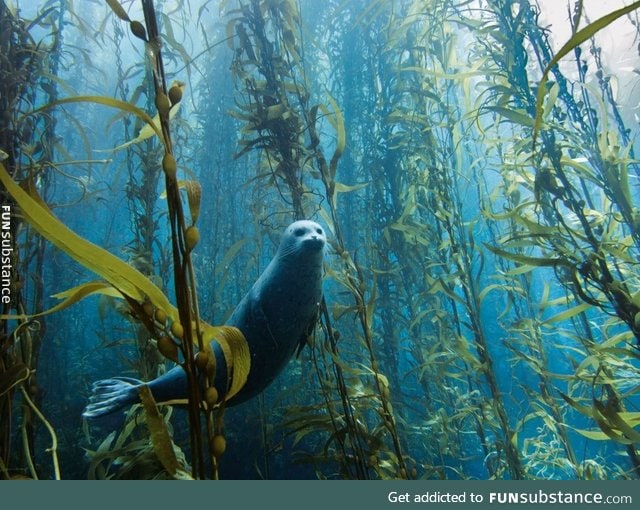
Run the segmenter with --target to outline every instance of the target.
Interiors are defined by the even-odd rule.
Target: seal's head
[[[306,220],[301,220],[293,223],[287,228],[281,239],[278,254],[278,258],[303,256],[306,258],[318,258],[322,261],[323,252],[326,241],[326,236],[323,228],[318,224],[312,221]]]

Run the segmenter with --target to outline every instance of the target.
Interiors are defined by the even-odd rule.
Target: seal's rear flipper
[[[82,414],[84,418],[96,418],[119,410],[125,407],[133,404],[139,402],[137,387],[143,383],[136,379],[124,377],[118,377],[95,382],[92,387],[92,393],[90,397],[89,402]]]

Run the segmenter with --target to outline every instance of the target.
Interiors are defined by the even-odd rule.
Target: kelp
[[[191,264],[204,269],[217,284],[199,290],[205,313],[223,319],[266,259],[264,237],[292,218],[313,216],[325,222],[331,237],[321,320],[299,362],[255,402],[258,442],[237,418],[227,437],[250,438],[238,467],[255,461],[257,477],[284,477],[291,462],[320,478],[637,478],[638,399],[638,222],[634,181],[639,173],[631,130],[624,124],[598,35],[622,10],[589,24],[586,2],[570,6],[571,36],[554,50],[537,8],[525,2],[488,1],[479,12],[469,2],[356,0],[337,2],[223,2],[227,25],[218,31],[207,26],[211,3],[197,10],[196,30],[206,41],[204,79],[189,85],[197,127],[188,126],[163,82],[162,59],[179,67],[189,60],[192,2],[181,2],[174,12],[158,14],[161,30],[155,30],[150,9],[146,23],[133,23],[118,2],[108,1],[115,15],[94,22],[105,48],[115,48],[119,67],[129,44],[121,27],[131,28],[155,60],[146,73],[140,61],[118,71],[116,113],[104,124],[125,126],[112,159],[126,158],[127,196],[133,235],[125,250],[131,265],[163,294],[173,267],[185,268],[173,283],[180,293],[176,307],[159,306],[135,285],[108,276],[136,296],[126,299],[108,280],[53,284],[54,306],[2,312],[21,321],[8,338],[17,356],[8,370],[0,370],[0,402],[31,390],[35,368],[29,336],[53,314],[93,294],[123,313],[150,359],[144,377],[156,376],[158,353],[180,361],[182,345],[170,327],[199,315]],[[124,426],[102,442],[89,467],[91,478],[176,476],[175,463],[190,471],[171,437],[170,411],[149,404],[150,420],[139,405],[129,412]],[[3,161],[9,175],[44,212],[48,175],[62,176],[60,158],[39,159],[40,149],[33,142],[23,148],[26,165],[16,174],[8,158]],[[215,464],[226,445],[220,413],[214,410],[205,432]],[[55,97],[31,104],[59,104],[55,109],[21,108],[23,125],[54,117],[70,104]],[[160,235],[165,213],[156,208],[158,180],[164,178],[172,235]],[[220,332],[200,322],[191,339],[206,344]],[[2,477],[15,476],[15,464],[1,459]],[[106,330],[99,333],[104,345],[124,343]],[[191,474],[201,477],[203,464],[196,454]],[[89,51],[68,46],[75,63]],[[207,232],[215,242],[198,244],[199,232]],[[155,446],[144,423],[154,423]],[[89,151],[89,137],[81,132],[80,143]],[[163,111],[149,128],[156,104]],[[78,29],[88,35],[88,25],[78,18]],[[146,127],[132,125],[145,112]],[[21,448],[37,458],[31,442]],[[85,198],[91,188],[78,179]],[[10,157],[14,152],[10,144],[0,146]],[[65,87],[51,72],[51,84]],[[114,176],[122,168],[109,161]],[[166,177],[184,170],[187,177]],[[114,22],[113,42],[107,19]]]
[[[160,289],[135,269],[103,249],[78,236],[55,218],[43,203],[39,196],[32,197],[15,183],[10,178],[4,166],[0,162],[0,180],[19,206],[26,220],[44,237],[60,249],[74,258],[81,264],[102,277],[124,296],[135,302],[143,303],[146,299],[156,308],[163,311],[170,319],[175,321],[178,317],[177,312]],[[101,290],[105,287],[98,285],[90,288],[84,287],[78,297],[78,291],[72,292],[77,296],[76,300]]]
[[[573,452],[572,441],[563,425],[566,421],[554,390],[556,384],[554,375],[549,369],[549,352],[558,347],[544,345],[549,335],[560,332],[559,325],[571,321],[581,331],[584,313],[592,310],[589,301],[578,303],[566,311],[556,311],[554,315],[541,319],[537,318],[538,310],[530,303],[536,299],[529,274],[551,267],[563,283],[575,280],[571,275],[573,263],[566,258],[570,250],[571,238],[567,236],[564,240],[567,244],[566,250],[559,253],[531,254],[527,247],[544,245],[548,247],[557,242],[553,236],[557,231],[554,226],[544,226],[536,221],[536,211],[531,215],[531,209],[541,209],[546,214],[545,193],[562,194],[562,185],[554,183],[553,174],[542,171],[535,180],[525,172],[526,159],[518,159],[512,162],[508,138],[503,129],[495,139],[496,152],[504,151],[504,174],[512,178],[519,171],[518,180],[505,181],[505,186],[486,198],[478,192],[479,201],[495,210],[494,201],[499,207],[506,198],[513,200],[507,213],[513,216],[504,219],[519,222],[522,228],[530,230],[531,236],[516,234],[511,236],[499,234],[497,229],[495,235],[496,249],[488,243],[490,251],[497,255],[497,259],[481,252],[476,253],[477,248],[473,235],[476,229],[494,228],[491,222],[481,218],[469,221],[464,225],[456,224],[457,219],[464,215],[463,210],[456,211],[455,201],[464,188],[458,185],[469,178],[473,186],[490,188],[491,179],[483,179],[481,171],[491,166],[482,163],[483,154],[479,154],[469,169],[465,169],[462,151],[454,149],[442,150],[442,154],[452,154],[449,166],[457,169],[452,180],[456,185],[449,184],[443,180],[438,184],[440,174],[437,164],[440,154],[429,160],[422,154],[429,153],[423,148],[446,146],[447,132],[451,132],[451,138],[456,147],[463,147],[471,153],[475,150],[469,140],[469,128],[463,127],[458,131],[449,130],[444,115],[438,116],[438,122],[429,126],[428,113],[421,109],[423,104],[428,104],[427,98],[434,99],[434,112],[439,108],[446,109],[446,103],[438,98],[449,98],[449,106],[454,110],[461,105],[455,102],[457,95],[453,92],[432,92],[435,78],[459,82],[466,95],[471,94],[467,81],[472,75],[464,72],[466,66],[479,70],[479,74],[496,75],[495,83],[486,84],[487,88],[477,87],[481,97],[484,90],[489,91],[485,96],[490,98],[477,109],[477,113],[488,112],[495,114],[496,126],[515,125],[517,129],[530,129],[534,126],[530,110],[517,100],[520,90],[530,90],[529,84],[521,79],[527,75],[524,67],[527,57],[523,47],[519,47],[524,25],[530,29],[529,34],[534,37],[538,28],[532,24],[527,8],[513,9],[505,3],[497,2],[489,9],[503,25],[492,24],[494,20],[488,21],[481,31],[474,35],[478,40],[478,48],[491,48],[483,36],[499,39],[503,53],[493,52],[488,59],[483,51],[474,54],[473,63],[458,63],[460,69],[453,73],[439,67],[440,60],[447,62],[445,55],[451,58],[452,52],[447,53],[443,43],[451,33],[445,31],[437,37],[416,35],[419,26],[427,25],[434,13],[417,22],[418,17],[403,13],[397,23],[387,22],[383,25],[389,37],[389,46],[383,49],[371,50],[375,55],[391,54],[390,49],[395,44],[402,48],[405,60],[400,66],[408,81],[410,73],[427,74],[431,80],[416,80],[417,85],[398,84],[400,78],[390,73],[385,81],[384,74],[378,74],[375,82],[370,85],[365,82],[351,82],[350,88],[362,91],[362,96],[379,94],[385,90],[384,100],[364,104],[363,111],[371,111],[377,105],[383,105],[388,108],[389,130],[376,132],[371,126],[374,142],[363,151],[368,157],[365,168],[380,169],[373,181],[380,189],[379,195],[365,194],[369,207],[364,215],[375,215],[377,210],[388,211],[388,217],[381,222],[382,227],[373,227],[374,232],[378,229],[383,230],[381,238],[384,247],[380,252],[389,253],[389,246],[399,242],[396,236],[402,235],[401,240],[405,245],[393,250],[391,256],[379,258],[395,262],[377,272],[376,281],[379,296],[382,275],[404,275],[394,283],[393,305],[387,303],[380,308],[387,311],[394,307],[401,307],[407,310],[407,303],[413,303],[412,296],[420,295],[416,309],[408,322],[411,329],[411,338],[423,338],[422,342],[411,348],[418,360],[422,349],[429,353],[437,350],[437,346],[422,347],[435,337],[429,326],[439,320],[451,322],[458,327],[457,338],[465,339],[457,344],[454,352],[469,364],[468,370],[455,375],[459,381],[472,381],[474,371],[479,369],[483,372],[489,369],[486,363],[480,363],[468,347],[469,343],[464,337],[464,328],[475,327],[472,321],[464,320],[454,311],[457,306],[464,306],[467,286],[460,293],[460,281],[470,277],[469,290],[476,284],[480,303],[499,303],[503,295],[507,305],[498,317],[508,335],[505,341],[515,355],[539,374],[542,385],[540,395],[533,391],[529,395],[531,399],[540,399],[543,407],[539,414],[531,414],[531,419],[545,419],[562,425],[550,427],[549,431],[558,435],[559,452],[564,449],[570,460],[565,466],[567,476],[577,473],[585,473]],[[492,423],[484,413],[478,413],[476,422],[478,433],[483,438],[482,426],[495,427],[504,430],[514,429],[506,438],[513,437],[513,443],[516,448],[522,444],[522,427],[527,427],[528,420],[509,424],[504,420]],[[556,106],[559,99],[565,101],[567,97],[567,86],[561,82],[560,75],[556,72],[557,83],[551,87],[552,95],[545,106],[545,119],[552,119],[558,112]],[[428,292],[414,290],[407,293],[407,299],[398,291],[414,278],[409,267],[420,267],[424,269]],[[507,276],[502,283],[487,285],[482,278],[482,269],[488,269],[487,258],[500,264]],[[416,63],[420,46],[416,41],[424,42],[432,40],[438,41],[438,45],[431,55],[438,62],[420,65]],[[430,253],[409,262],[408,254],[419,253],[420,247],[438,246],[438,251],[452,249],[450,254],[441,257],[439,253]],[[593,202],[586,201],[585,214],[588,222],[596,226],[602,222],[603,216],[594,209]],[[357,69],[362,68],[374,73],[391,68],[389,64],[368,66],[366,61],[348,60],[350,66]],[[387,338],[400,338],[400,326],[406,319],[397,313]],[[607,249],[615,250],[618,257],[623,257],[630,263],[633,259],[627,256],[628,241],[621,246],[608,242]],[[438,360],[431,355],[425,353],[424,362],[418,361],[418,373],[426,375],[430,366],[436,371],[433,361],[430,365],[426,360]],[[402,194],[397,193],[407,181],[412,167],[422,180],[407,186],[407,191]],[[440,291],[451,301],[454,315],[442,310],[444,301],[431,298],[437,295]],[[529,138],[525,136],[513,144],[516,150],[520,149],[523,158],[531,153],[525,142]],[[511,440],[507,439],[507,444],[496,444],[497,452],[487,452],[486,459],[501,458],[500,448],[510,449]],[[531,456],[531,472],[526,464],[520,469],[520,476],[525,476],[540,468],[532,464],[537,461]],[[374,48],[383,37],[368,42],[364,34],[364,45],[359,50],[364,56],[368,50],[367,44]],[[608,174],[610,183],[615,184],[618,175],[623,176],[627,174],[626,165],[618,172]],[[579,243],[588,238],[577,229],[572,229],[570,236]],[[612,187],[614,194],[624,198],[629,196],[623,185],[618,188]],[[459,20],[454,18],[456,23],[477,28],[479,24],[463,18]],[[444,323],[440,331],[443,337],[456,335]],[[359,7],[355,1],[342,6],[342,13],[352,7],[357,13]],[[526,200],[533,192],[541,203],[520,201],[520,197]],[[482,354],[495,347],[480,345],[480,358],[489,354]],[[504,74],[488,65],[492,60],[498,67],[504,65]],[[372,224],[369,220],[359,231],[372,231]],[[438,383],[434,383],[432,388],[427,393],[427,400],[431,399]],[[517,463],[512,449],[512,455],[506,457],[506,462]],[[435,381],[443,381],[441,374],[434,374],[431,378]],[[446,274],[434,277],[431,273],[436,269]],[[379,5],[374,10],[378,16],[385,10]],[[367,32],[372,32],[373,20],[368,20]],[[370,245],[377,246],[382,243],[374,237]],[[376,111],[376,118],[384,117],[384,110]],[[511,30],[518,31],[514,37],[505,37]],[[449,202],[444,194],[449,189],[452,196]],[[447,223],[456,225],[455,229],[446,230]],[[431,264],[419,262],[426,259],[438,261]],[[494,379],[493,388],[498,389],[501,383]],[[430,194],[437,198],[432,201],[424,198]],[[435,223],[429,217],[429,210],[436,217]],[[399,44],[407,33],[405,47]],[[502,12],[510,14],[504,20],[500,18]],[[392,180],[397,172],[403,180]],[[388,28],[399,26],[397,34]],[[574,107],[567,103],[567,110],[575,111]],[[453,268],[450,275],[446,275],[448,266]],[[555,200],[560,205],[562,197],[556,196]],[[475,276],[468,276],[474,269],[478,271]],[[584,293],[580,297],[590,299],[590,295]],[[377,160],[369,155],[381,154]],[[509,265],[509,260],[517,263],[515,267]],[[486,67],[478,66],[477,62],[483,62]],[[407,154],[405,164],[403,158],[403,151]],[[412,123],[418,127],[411,132]],[[425,67],[429,69],[428,73],[421,72]],[[475,258],[473,264],[464,263]],[[486,126],[479,125],[479,129],[484,130]],[[633,160],[628,159],[627,164],[633,164]],[[614,292],[619,292],[614,282]],[[351,58],[361,59],[360,54]],[[424,329],[417,329],[422,322]],[[489,219],[497,219],[499,213]],[[539,320],[544,329],[540,331]],[[357,140],[366,139],[366,134]],[[505,246],[513,247],[509,252]],[[498,274],[496,280],[503,281]],[[465,106],[470,105],[473,101],[468,101]],[[505,146],[498,145],[505,140]],[[477,166],[481,172],[474,171]],[[354,66],[355,61],[362,62]],[[418,140],[424,140],[419,146]],[[466,309],[465,314],[472,315]],[[487,140],[488,145],[494,140]],[[438,224],[445,228],[438,228]],[[455,62],[449,65],[456,66]]]
[[[166,407],[164,412],[158,412],[153,419],[149,420],[149,415],[143,406],[135,405],[127,412],[122,426],[117,430],[112,431],[98,446],[96,450],[91,450],[87,452],[90,459],[87,476],[91,480],[132,479],[191,479],[188,473],[190,469],[183,452],[170,438],[172,434],[170,422],[172,414],[171,407]],[[159,460],[162,456],[172,458],[170,470]],[[163,440],[156,439],[156,444],[150,438],[154,436],[164,436]],[[165,451],[158,454],[156,445]],[[152,407],[156,404],[148,400],[147,405]]]
[[[457,367],[449,369],[457,394],[459,384],[468,383],[472,393],[479,378],[487,376],[494,399],[494,419],[487,426],[506,434],[506,439],[495,444],[496,450],[506,450],[506,461],[514,477],[522,477],[517,454],[511,446],[511,430],[502,405],[477,306],[480,289],[469,262],[475,254],[472,232],[459,224],[464,214],[456,197],[458,190],[454,184],[456,168],[461,164],[455,151],[447,144],[454,143],[456,134],[452,127],[458,121],[439,97],[453,97],[454,77],[463,83],[474,74],[448,72],[455,64],[446,44],[453,44],[453,37],[435,20],[446,15],[446,6],[428,16],[418,15],[417,6],[407,6],[405,11],[391,12],[382,24],[382,33],[388,33],[382,48],[373,52],[374,60],[366,65],[375,71],[375,79],[382,86],[367,85],[375,94],[376,116],[386,119],[379,131],[372,134],[366,161],[373,184],[371,199],[375,221],[371,245],[380,247],[371,254],[378,269],[376,278],[378,293],[384,288],[384,299],[377,302],[386,330],[388,360],[393,360],[393,352],[403,348],[390,342],[395,338],[424,338],[424,342],[410,347],[421,387],[429,403],[439,400],[437,383],[430,387],[428,372],[437,370],[441,365],[427,350],[450,349],[468,364],[456,375]],[[480,412],[471,411],[459,415],[471,419],[487,456],[492,446],[486,439]],[[453,437],[448,441],[437,441],[440,450],[433,464],[445,463],[442,458],[452,451],[445,445],[461,441]],[[438,40],[439,47],[433,53],[412,44],[416,41]],[[445,418],[440,422],[447,434],[455,434],[455,427],[444,426],[449,420]],[[466,331],[470,332],[479,352],[474,356]],[[461,326],[458,309],[471,319]],[[423,69],[431,69],[429,81],[422,78]],[[423,271],[422,281],[415,274],[415,267]],[[375,139],[387,140],[385,145],[376,144]],[[453,322],[447,313],[440,312],[445,307],[453,316]],[[450,338],[456,338],[458,342],[450,347]],[[448,361],[443,355],[442,366]],[[391,71],[399,68],[403,74]],[[435,261],[425,265],[424,260]],[[443,344],[428,345],[435,341]]]
[[[164,68],[160,45],[160,35],[153,3],[149,1],[143,1],[146,30],[145,34],[133,32],[146,41],[148,51],[150,55],[156,106],[158,111],[165,151],[162,161],[164,173],[171,233],[174,274],[174,281],[179,319],[172,327],[173,336],[180,341],[181,349],[185,361],[183,366],[187,375],[189,394],[189,413],[191,448],[195,456],[192,474],[195,478],[203,478],[205,465],[202,453],[202,440],[200,426],[200,405],[199,384],[197,378],[194,351],[194,343],[200,351],[204,351],[203,327],[199,315],[194,273],[191,258],[191,252],[199,238],[197,227],[186,225],[176,177],[176,163],[169,124],[172,105],[180,102],[183,95],[179,85],[174,85],[170,91],[165,82]],[[214,450],[214,426],[219,433],[219,425],[214,424],[213,410],[210,406],[205,409],[208,439],[209,455],[212,460],[214,478],[218,478],[217,461],[218,456]],[[247,371],[239,370],[238,374],[246,379]],[[246,348],[241,352],[248,353]],[[195,327],[191,328],[192,321]]]
[[[267,171],[276,179],[282,180],[289,190],[288,198],[291,202],[296,219],[308,217],[302,199],[304,195],[303,178],[308,152],[303,143],[304,122],[309,99],[306,90],[305,75],[295,70],[300,68],[301,62],[295,43],[299,20],[295,7],[287,1],[279,6],[252,0],[247,5],[240,1],[240,7],[230,12],[231,19],[227,23],[227,33],[235,33],[236,37],[228,40],[228,44],[237,49],[232,66],[232,72],[236,79],[243,82],[249,100],[237,110],[229,113],[246,123],[242,129],[245,134],[240,141],[241,150],[234,157],[238,157],[256,148],[265,149],[264,162]]]
[[[13,176],[24,176],[28,168],[37,168],[43,190],[47,190],[48,180],[42,169],[53,159],[55,143],[55,119],[50,117],[23,122],[21,117],[39,97],[55,101],[57,92],[55,75],[59,67],[61,30],[65,7],[55,2],[48,2],[33,20],[23,20],[3,2],[0,6],[1,51],[3,56],[0,66],[0,108],[3,113],[0,125],[0,147],[3,164]],[[5,320],[0,320],[0,377],[3,381],[3,391],[0,397],[0,463],[3,467],[1,477],[8,478],[19,476],[21,471],[27,470],[32,478],[39,478],[36,468],[35,425],[39,419],[51,434],[54,445],[52,452],[53,470],[52,477],[60,478],[55,449],[56,434],[40,409],[41,402],[36,372],[45,325],[44,320],[34,321],[22,319],[14,328]],[[45,264],[45,248],[43,242],[26,233],[22,246],[18,241],[18,234],[21,230],[21,220],[13,213],[7,231],[6,219],[3,214],[3,266],[6,249],[10,249],[10,301],[3,300],[1,314],[5,315],[13,311],[23,315],[27,312],[36,313],[42,310],[45,284],[38,278],[26,283],[18,276],[31,270],[41,273]],[[0,193],[3,205],[10,207],[13,212],[14,202],[3,188]],[[14,436],[14,424],[20,422],[20,445],[13,449]],[[33,34],[43,27],[50,28],[38,41]],[[5,270],[3,272],[3,286],[7,283]]]
[[[534,154],[535,173],[532,180],[526,168],[532,153],[523,146],[517,153],[516,165],[511,164],[501,172],[505,179],[504,187],[511,187],[515,173],[520,176],[520,193],[511,195],[515,200],[507,202],[508,216],[501,216],[511,222],[510,234],[504,238],[500,248],[491,247],[490,251],[519,265],[508,273],[515,276],[536,266],[551,267],[568,294],[567,303],[578,303],[566,310],[534,323],[546,328],[556,328],[559,323],[570,320],[580,333],[576,336],[568,334],[583,346],[585,359],[594,359],[590,355],[599,346],[588,322],[587,313],[592,313],[594,307],[623,321],[636,337],[634,318],[637,312],[631,298],[637,279],[628,254],[635,243],[625,236],[624,231],[635,232],[635,221],[631,214],[630,195],[626,187],[628,167],[635,162],[612,148],[609,139],[616,137],[611,131],[597,132],[593,109],[586,109],[588,95],[583,94],[582,112],[576,100],[567,91],[566,80],[554,65],[572,49],[578,58],[581,79],[585,79],[586,61],[581,61],[578,45],[621,14],[613,13],[579,31],[575,25],[573,38],[552,58],[545,41],[530,24],[533,17],[531,10],[523,10],[521,32],[527,34],[534,45],[534,52],[543,59],[548,58],[536,99],[531,91],[515,83],[515,76],[528,76],[522,62],[505,77],[513,86],[511,99],[528,110],[536,120],[534,136],[539,135],[541,140]],[[625,412],[619,393],[620,379],[609,377],[619,361],[607,356],[597,370],[607,377],[590,378],[592,393],[599,387],[616,413]],[[555,106],[545,108],[545,127],[541,130],[540,121],[542,115],[541,100],[546,89],[544,84],[551,69],[556,79],[555,103],[562,101],[565,110],[574,121],[573,128],[582,129],[582,134],[572,133],[560,116],[565,114]],[[559,428],[558,433],[576,473],[582,472],[573,453],[569,437]],[[557,404],[549,393],[544,392],[542,398],[552,411],[553,420],[561,422]],[[546,363],[537,362],[538,372],[549,389],[555,376],[546,369]],[[583,365],[579,363],[572,386],[576,391],[585,375]],[[587,165],[565,155],[565,151],[571,154],[586,154]],[[631,463],[638,468],[637,455],[630,444],[627,449]],[[611,431],[610,424],[592,414],[600,429]],[[532,194],[535,202],[518,202],[518,197]],[[602,115],[607,116],[606,107],[602,104]],[[506,25],[510,14],[504,9]],[[490,217],[498,221],[499,217],[492,212]],[[578,90],[587,91],[584,85]]]
[[[163,466],[172,477],[176,476],[178,469],[178,461],[173,449],[173,445],[168,431],[148,386],[143,386],[138,390],[141,402],[144,408],[153,447],[156,454]]]
[[[547,90],[546,87],[550,71],[557,65],[560,60],[578,47],[583,43],[594,37],[595,34],[609,25],[619,18],[628,14],[640,8],[640,2],[634,2],[604,16],[583,28],[573,33],[569,41],[562,46],[546,66],[539,83],[536,98],[535,117],[535,121],[533,133],[533,145],[535,150],[535,144],[539,133],[544,112],[542,108],[542,104]],[[578,25],[579,17],[575,17],[574,22],[576,28]]]
[[[111,122],[121,119],[122,129],[122,136],[126,150],[123,165],[129,178],[125,185],[128,206],[133,228],[133,237],[127,246],[127,253],[131,264],[143,274],[153,279],[164,290],[170,278],[170,268],[167,242],[160,239],[158,233],[161,222],[161,211],[157,205],[157,191],[162,175],[157,169],[157,162],[161,153],[162,142],[155,136],[151,125],[144,122],[138,131],[138,137],[132,138],[139,120],[132,124],[130,116],[122,112],[115,115]],[[154,107],[153,100],[154,94],[149,66],[145,66],[144,80],[135,89],[130,98],[127,76],[139,71],[139,63],[134,62],[128,69],[124,69],[123,50],[127,48],[124,42],[126,35],[121,22],[122,16],[112,17],[117,74],[116,93],[123,102],[137,103],[143,96],[145,100],[144,111],[153,111]],[[129,322],[138,357],[133,363],[142,380],[151,380],[163,371],[162,360],[157,354],[157,345],[146,327],[136,320],[132,320],[124,307],[118,307],[117,301],[112,300],[104,301],[115,305],[125,320]],[[159,128],[159,114],[153,118],[154,127]],[[137,31],[142,35],[141,30],[137,26]],[[178,104],[173,110],[177,113]],[[138,144],[129,143],[137,140]],[[102,319],[107,318],[103,312]]]

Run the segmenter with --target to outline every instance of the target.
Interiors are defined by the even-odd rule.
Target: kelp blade
[[[222,348],[227,366],[227,373],[230,374],[231,378],[227,385],[229,389],[226,395],[226,400],[230,399],[240,391],[246,382],[250,369],[250,362],[251,358],[249,349],[245,338],[241,331],[237,328],[229,326],[218,326],[216,327],[205,324],[203,338],[208,346],[212,340],[217,341]]]
[[[81,237],[67,227],[55,217],[42,203],[40,197],[32,197],[13,181],[3,164],[0,162],[0,180],[22,210],[24,216],[37,232],[79,263],[103,278],[124,295],[138,302],[148,299],[157,307],[166,312],[172,319],[176,317],[176,312],[162,291],[140,272],[112,254]]]

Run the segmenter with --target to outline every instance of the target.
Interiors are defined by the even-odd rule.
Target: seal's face
[[[321,255],[326,242],[326,236],[323,228],[318,224],[312,221],[306,220],[301,220],[293,223],[287,228],[281,240],[279,252],[280,257],[284,257],[294,254],[304,254],[308,255],[314,253]]]

